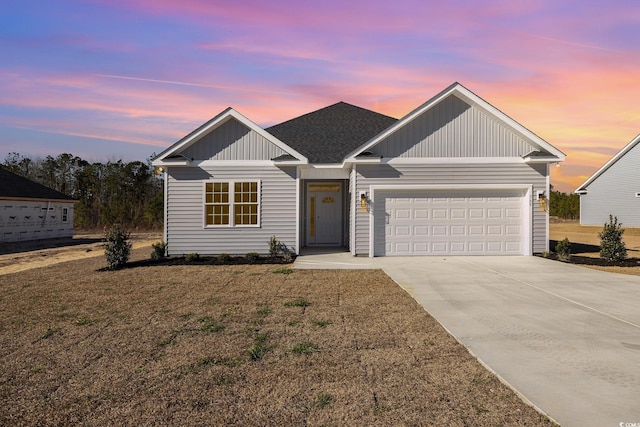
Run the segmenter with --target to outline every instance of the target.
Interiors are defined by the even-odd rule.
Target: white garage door
[[[398,190],[390,191],[376,192],[374,207],[374,220],[375,224],[374,245],[376,256],[393,255],[520,255],[525,253],[525,215],[524,190]]]

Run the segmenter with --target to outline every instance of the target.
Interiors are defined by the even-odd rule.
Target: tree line
[[[77,200],[74,211],[74,226],[80,228],[101,228],[115,224],[120,224],[130,228],[138,227],[152,229],[161,228],[163,223],[163,181],[155,173],[149,162],[134,161],[126,163],[120,160],[104,163],[96,162],[92,163],[68,153],[61,154],[56,157],[48,156],[44,158],[32,158],[13,152],[6,156],[2,165],[5,169],[63,193]]]
[[[579,219],[580,215],[580,202],[579,195],[573,193],[567,194],[551,189],[550,200],[550,207],[549,214],[556,217],[573,220]]]

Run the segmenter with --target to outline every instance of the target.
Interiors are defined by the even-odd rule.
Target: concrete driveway
[[[640,426],[640,277],[612,274],[534,257],[390,257],[370,259],[347,258],[341,253],[335,268],[348,268],[348,264],[381,268],[411,295],[452,334],[486,365],[536,406],[564,426]],[[331,268],[331,259],[326,258],[324,263],[309,264],[310,258],[300,257],[297,268]]]

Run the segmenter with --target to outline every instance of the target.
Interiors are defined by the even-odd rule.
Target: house
[[[574,191],[580,195],[580,225],[602,225],[609,222],[609,215],[616,216],[623,225],[633,227],[640,227],[640,173],[638,169],[640,162],[640,135],[638,135]]]
[[[73,234],[74,199],[66,195],[11,172],[0,167],[0,242],[4,243],[31,240],[58,238],[71,238]]]
[[[165,239],[169,255],[267,252],[269,236],[274,236],[297,254],[304,247],[347,247],[354,256],[417,255],[530,255],[548,250],[548,214],[545,201],[549,191],[549,164],[565,160],[564,154],[460,84],[454,83],[400,120],[341,102],[264,129],[230,107],[156,156],[152,163],[165,171]]]

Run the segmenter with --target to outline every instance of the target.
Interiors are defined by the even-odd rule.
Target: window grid
[[[205,226],[254,226],[259,225],[258,181],[250,181],[248,182],[209,182],[205,183]],[[233,196],[229,197],[232,190]]]

